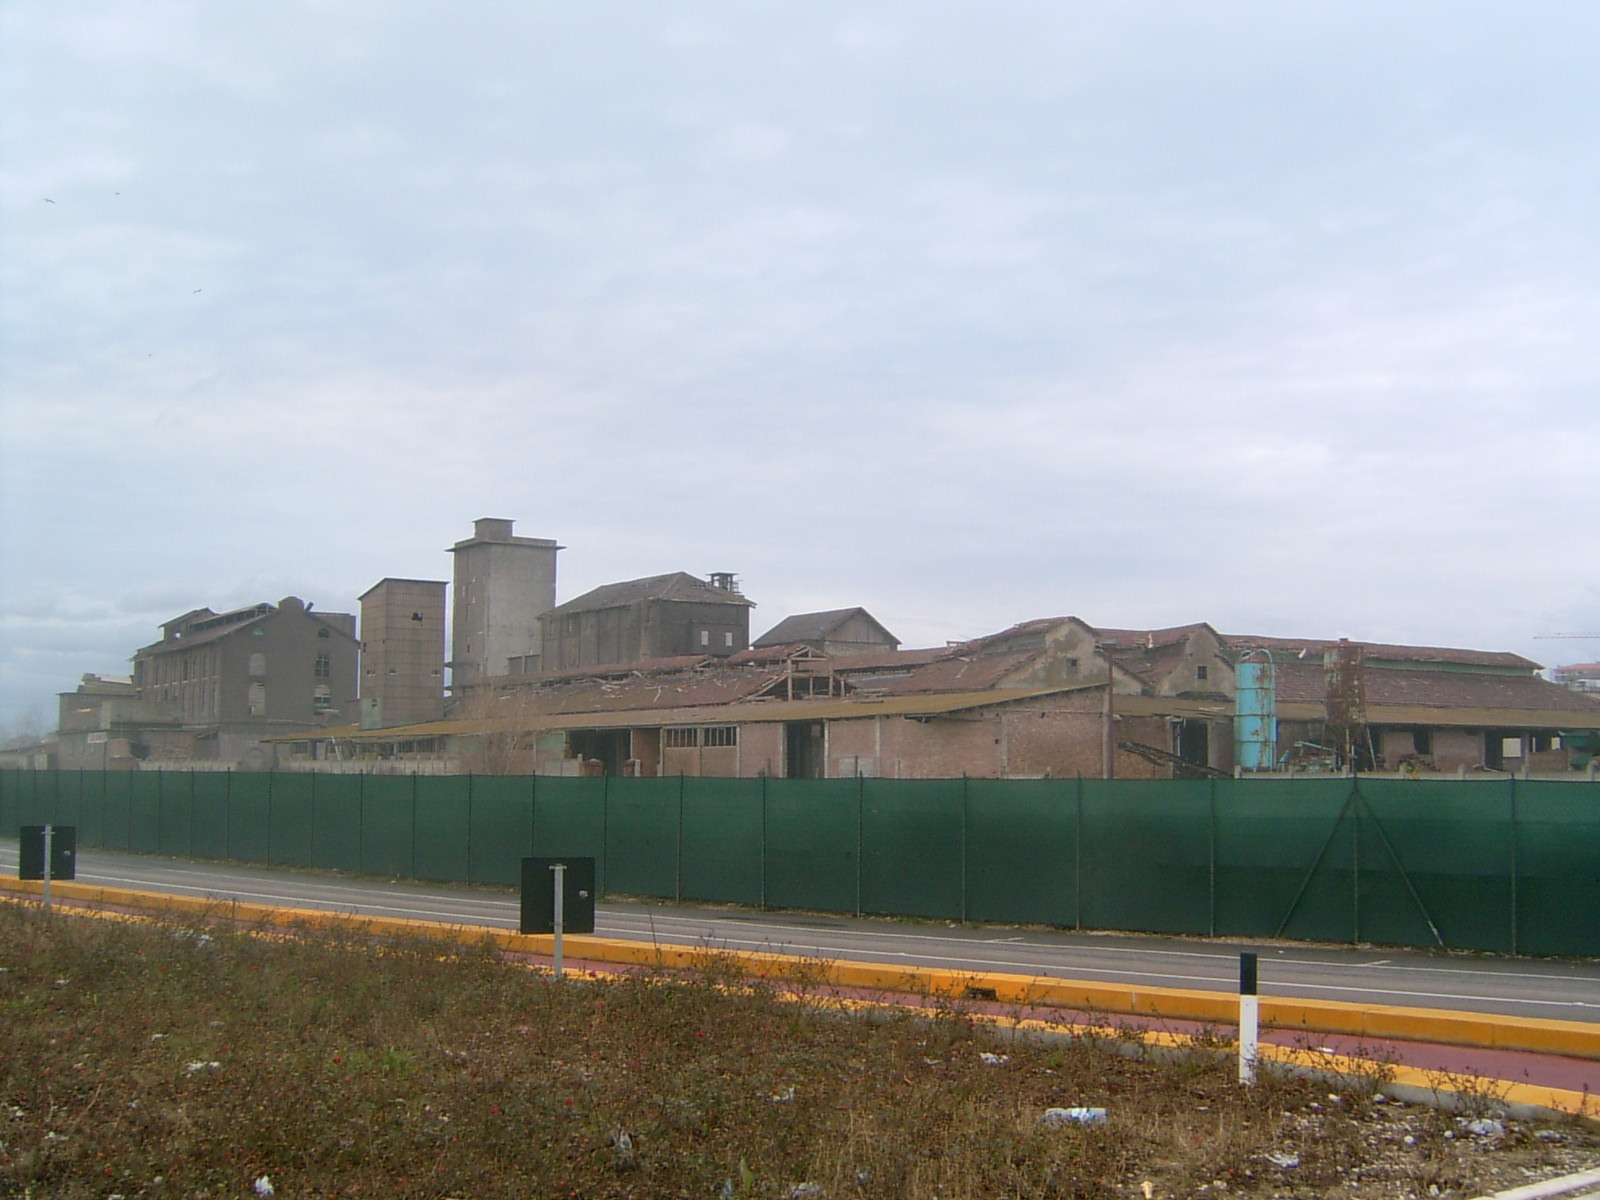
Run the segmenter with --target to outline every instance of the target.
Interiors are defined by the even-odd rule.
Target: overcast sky
[[[1138,628],[1205,620],[1222,630],[1516,650],[1548,665],[1600,658],[1600,641],[1538,641],[1537,634],[1600,631],[1600,402],[1600,4],[1572,3],[1108,3],[552,2],[9,0],[0,8],[0,468],[0,724],[41,716],[87,671],[118,672],[173,614],[297,595],[339,611],[384,575],[448,579],[448,547],[485,515],[562,543],[560,595],[667,570],[738,572],[759,633],[794,612],[863,604],[909,645],[932,645],[1055,614]]]

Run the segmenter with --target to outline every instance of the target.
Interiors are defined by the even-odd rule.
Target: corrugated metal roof
[[[960,693],[846,700],[765,701],[738,705],[699,705],[609,713],[567,713],[521,714],[515,719],[457,719],[379,730],[362,730],[355,726],[263,739],[273,741],[329,740],[370,741],[402,741],[433,737],[469,735],[515,728],[526,732],[581,728],[654,727],[703,724],[734,724],[904,716],[931,716],[1028,701],[1081,688],[1046,688],[1042,689],[992,689]]]
[[[705,603],[717,603],[754,607],[754,602],[741,594],[714,586],[683,571],[604,585],[551,609],[551,614],[560,615],[624,606],[640,600],[654,600]]]

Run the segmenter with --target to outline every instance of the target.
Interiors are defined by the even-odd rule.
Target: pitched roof
[[[1539,664],[1514,653],[1453,648],[1416,646],[1351,641],[1352,645],[1360,646],[1368,660],[1407,661],[1503,668],[1531,673],[1539,668]],[[1236,652],[1252,649],[1267,649],[1278,655],[1292,655],[1303,660],[1314,655],[1318,659],[1339,645],[1339,639],[1309,639],[1226,634],[1218,636],[1225,647]]]
[[[887,630],[862,607],[842,609],[792,615],[755,640],[754,647],[778,646],[791,643],[822,640],[854,616],[860,614],[886,634]]]
[[[1561,711],[1583,714],[1600,714],[1600,700],[1532,675],[1508,675],[1381,667],[1363,672],[1368,709],[1377,706]],[[1277,697],[1280,703],[1323,703],[1327,692],[1327,676],[1321,662],[1292,660],[1277,663],[1275,673]]]
[[[566,614],[620,607],[642,600],[727,604],[754,607],[754,602],[736,592],[721,588],[683,572],[665,574],[603,585],[555,607],[551,614]]]

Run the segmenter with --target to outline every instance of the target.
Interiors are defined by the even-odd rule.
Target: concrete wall
[[[554,540],[513,536],[511,520],[484,518],[475,522],[474,537],[456,543],[450,552],[455,555],[451,655],[452,683],[456,688],[485,677],[508,674],[510,658],[542,654],[540,617],[555,605],[557,554],[561,548]]]
[[[363,704],[363,727],[392,727],[442,719],[444,708],[445,620],[446,587],[445,582],[386,578],[361,596],[361,662],[360,695],[363,702],[376,701],[376,705]],[[366,715],[375,708],[372,721]]]
[[[691,655],[725,656],[749,647],[749,608],[745,604],[644,599],[621,605],[558,615],[546,623],[545,670],[561,670],[633,662],[645,659]]]

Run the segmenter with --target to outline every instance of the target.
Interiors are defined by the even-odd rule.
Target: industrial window
[[[1077,674],[1079,670],[1079,659],[1074,657],[1065,659],[1065,669],[1067,674]]]
[[[710,640],[710,631],[702,629],[699,633],[699,637],[700,645],[704,647],[709,646]]]
[[[1196,668],[1196,677],[1197,681],[1207,681],[1209,672],[1207,665],[1198,665]]]
[[[734,646],[734,637],[733,632],[729,631],[724,633],[724,646],[730,648]]]
[[[316,655],[314,666],[314,678],[331,678],[331,659],[328,653],[321,652]]]
[[[266,673],[266,656],[260,652],[250,654],[248,665],[248,674],[252,677],[264,677]]]
[[[722,747],[738,745],[737,737],[738,731],[738,726],[724,726],[706,727],[703,732],[703,745],[710,747],[718,746]]]
[[[312,703],[313,711],[318,714],[328,713],[333,707],[330,688],[327,684],[316,684],[313,690]]]
[[[665,747],[670,748],[687,748],[699,746],[699,729],[690,727],[670,727],[664,730],[665,738]]]
[[[247,693],[247,701],[249,716],[264,716],[266,712],[266,690],[263,684],[256,682],[249,685]]]
[[[318,629],[316,636],[319,638],[330,638],[330,632],[327,628]]]

